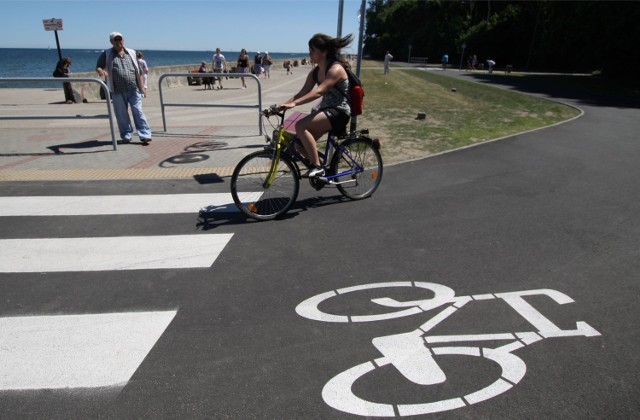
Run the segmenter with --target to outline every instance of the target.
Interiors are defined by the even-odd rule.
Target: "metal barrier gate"
[[[113,150],[117,152],[117,143],[115,135],[113,119],[113,107],[111,101],[106,101],[108,114],[98,114],[92,115],[80,114],[68,115],[70,114],[60,115],[0,115],[0,120],[15,120],[38,119],[77,119],[81,118],[100,119],[109,119],[110,129],[112,138]],[[63,83],[86,82],[90,82],[99,84],[101,89],[105,92],[105,97],[110,97],[109,90],[106,84],[101,80],[93,78],[74,78],[76,77],[62,78],[47,77],[45,78],[0,78],[0,83],[9,82],[54,82]]]
[[[262,94],[261,83],[258,77],[252,74],[242,73],[168,73],[160,76],[158,83],[159,89],[160,102],[163,124],[163,128],[166,133],[167,130],[165,112],[165,107],[171,106],[180,107],[207,107],[230,108],[256,108],[260,111],[262,108]],[[165,77],[237,77],[241,77],[253,79],[257,82],[258,88],[258,104],[254,105],[230,104],[207,104],[185,103],[165,103],[163,97],[163,88],[162,83]],[[263,135],[262,124],[262,113],[258,112],[258,119],[259,135]]]

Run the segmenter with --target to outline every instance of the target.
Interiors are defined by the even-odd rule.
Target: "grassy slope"
[[[579,113],[576,109],[554,102],[511,91],[451,78],[433,72],[414,69],[392,68],[390,76],[383,76],[381,69],[371,68],[367,62],[361,74],[365,90],[365,113],[358,118],[358,126],[370,128],[372,136],[382,138],[385,162],[391,163],[428,155],[548,125],[574,117]],[[426,112],[426,120],[416,120],[418,112]]]

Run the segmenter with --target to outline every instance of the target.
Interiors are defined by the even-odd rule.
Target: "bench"
[[[202,85],[203,79],[202,81],[202,77],[190,76],[192,77],[187,77],[188,85],[190,86],[194,85],[198,86]],[[198,74],[200,72],[197,70],[190,70],[190,73],[194,74]]]

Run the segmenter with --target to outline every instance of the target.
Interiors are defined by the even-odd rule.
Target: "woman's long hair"
[[[348,62],[341,53],[341,49],[350,45],[353,40],[353,34],[350,34],[344,37],[337,38],[331,37],[325,34],[318,33],[311,38],[308,43],[309,46],[324,52],[327,52],[327,61],[339,61],[344,64],[348,65]]]

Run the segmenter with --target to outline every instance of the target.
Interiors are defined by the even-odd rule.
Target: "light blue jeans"
[[[136,89],[129,89],[123,93],[112,93],[112,101],[115,115],[120,133],[121,140],[130,141],[133,134],[133,130],[128,111],[129,104],[130,105],[136,129],[140,138],[151,138],[152,134],[149,125],[142,109],[142,94]]]

